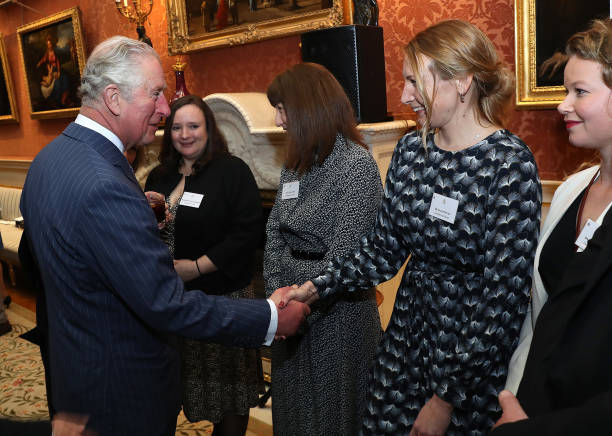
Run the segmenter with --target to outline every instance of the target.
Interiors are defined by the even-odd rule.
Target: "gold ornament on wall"
[[[131,0],[131,7],[128,0],[115,0],[117,10],[122,16],[127,17],[129,21],[137,24],[137,32],[139,41],[145,42],[152,47],[152,43],[150,39],[146,34],[146,31],[144,27],[144,23],[152,10],[153,4],[153,0],[149,0],[148,5],[149,6],[141,5],[140,0]]]
[[[316,2],[301,0],[217,0],[194,1],[190,0],[166,0],[166,8],[168,16],[168,49],[171,54],[181,54],[211,48],[239,45],[269,39],[298,34],[311,30],[352,23],[353,11],[353,0],[323,0]]]

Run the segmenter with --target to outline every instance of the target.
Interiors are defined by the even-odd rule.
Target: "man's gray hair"
[[[148,45],[137,40],[121,36],[114,36],[104,41],[95,47],[86,64],[83,72],[79,92],[84,106],[93,106],[100,101],[103,90],[110,84],[116,84],[124,97],[129,100],[132,96],[132,92],[144,83],[145,77],[141,72],[141,62],[143,58],[153,57],[159,60],[159,55]]]

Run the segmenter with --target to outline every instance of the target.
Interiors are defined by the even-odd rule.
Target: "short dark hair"
[[[176,150],[172,142],[171,129],[176,112],[181,108],[188,105],[193,105],[199,108],[203,113],[206,125],[207,139],[204,152],[202,154],[193,165],[193,174],[197,174],[209,162],[217,157],[230,154],[225,138],[218,129],[215,118],[209,106],[199,97],[195,95],[188,95],[178,99],[171,104],[171,112],[167,119],[165,124],[161,150],[158,158],[161,164],[166,170],[178,168],[182,157],[180,153]]]

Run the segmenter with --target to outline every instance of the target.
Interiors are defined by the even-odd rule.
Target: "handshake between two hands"
[[[309,305],[318,299],[317,291],[312,282],[308,281],[298,287],[297,285],[288,286],[277,289],[269,298],[274,302],[278,310],[278,325],[275,339],[284,339],[295,334],[297,330],[310,313]]]

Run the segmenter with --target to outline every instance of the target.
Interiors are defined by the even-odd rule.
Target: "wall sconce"
[[[137,32],[139,41],[145,42],[152,47],[152,43],[150,39],[146,34],[144,26],[144,22],[151,12],[153,4],[153,0],[149,0],[149,2],[147,10],[141,9],[140,0],[131,0],[132,5],[130,7],[128,0],[115,0],[116,6],[119,13],[131,22],[137,22]]]

